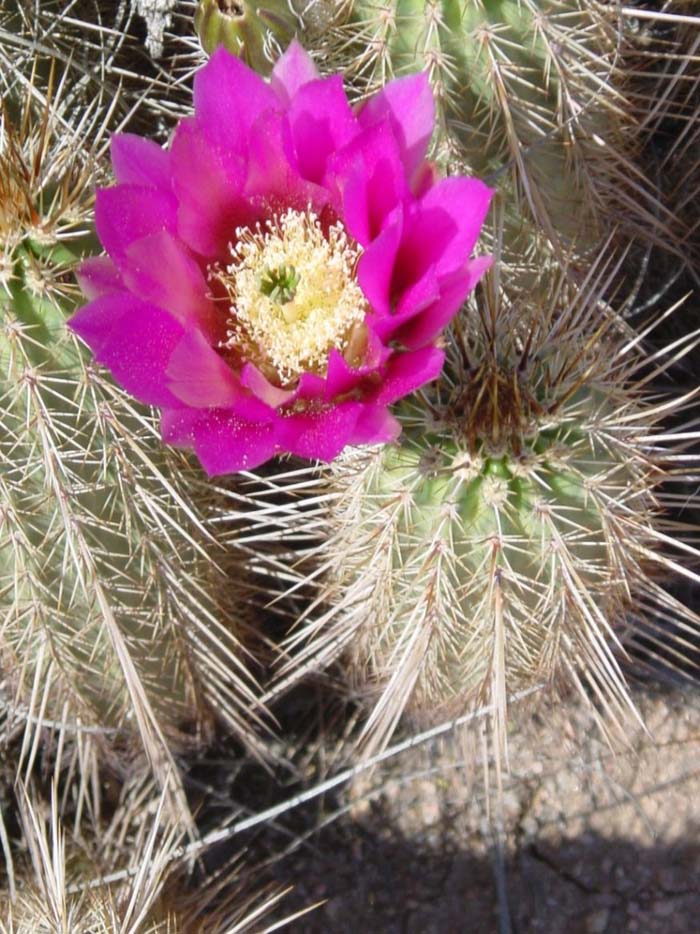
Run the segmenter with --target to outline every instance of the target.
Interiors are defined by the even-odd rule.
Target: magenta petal
[[[326,382],[324,378],[314,373],[306,372],[301,375],[293,397],[290,402],[298,400],[311,401],[315,402],[326,397]]]
[[[417,348],[430,341],[444,328],[455,315],[484,273],[494,263],[491,256],[483,256],[471,260],[465,269],[453,274],[447,279],[440,282],[440,299],[422,314],[412,320],[395,332],[394,337],[409,348]]]
[[[420,205],[408,215],[404,226],[402,238],[395,264],[391,288],[393,297],[399,297],[422,279],[431,270],[439,272],[446,256],[452,245],[458,239],[459,227],[450,214],[438,207],[425,209]],[[459,265],[463,266],[470,253],[461,251]]]
[[[206,472],[212,476],[244,470],[253,469],[276,454],[280,449],[276,435],[276,425],[272,423],[261,424],[253,422],[248,422],[230,413],[216,410],[206,412],[193,428],[195,450]]]
[[[311,58],[296,39],[293,39],[287,49],[274,65],[270,79],[270,85],[278,96],[285,104],[289,103],[303,85],[319,78],[318,72]]]
[[[98,257],[90,257],[84,260],[77,271],[76,277],[81,288],[88,299],[93,299],[107,293],[124,290],[124,285],[117,269],[109,257],[100,256]]]
[[[369,188],[368,181],[363,166],[355,164],[343,168],[341,176],[333,179],[332,186],[342,204],[341,209],[344,227],[353,239],[363,247],[367,247],[373,239],[371,227],[371,210],[369,200]]]
[[[162,408],[161,413],[161,436],[164,442],[173,445],[183,447],[194,447],[194,426],[202,417],[202,411],[198,409],[176,408]]]
[[[302,86],[291,102],[289,113],[290,124],[300,172],[303,178],[318,183],[323,179],[329,155],[347,143],[359,130],[359,125],[347,101],[340,76],[334,76],[327,79],[314,81]]]
[[[263,111],[280,108],[280,101],[273,89],[258,75],[244,64],[240,59],[220,46],[212,55],[209,61],[196,75],[194,81],[194,103],[197,120],[205,127],[208,136],[226,149],[240,150],[246,146],[251,126]]]
[[[440,178],[437,167],[433,162],[424,161],[412,180],[412,187],[415,198],[421,198],[435,185],[439,182]]]
[[[209,288],[200,267],[188,253],[180,241],[164,230],[130,244],[120,264],[124,282],[130,291],[145,301],[158,305],[167,310],[185,326],[193,326],[205,329],[212,340],[222,338],[219,315],[208,297]]]
[[[430,189],[421,200],[419,211],[416,216],[416,238],[423,241],[423,246],[436,262],[439,273],[448,273],[462,267],[472,252],[478,238],[494,192],[477,178],[453,177],[444,180]],[[426,235],[431,227],[445,224],[443,218],[449,218],[452,235],[444,241],[440,233],[432,243]]]
[[[411,196],[396,140],[386,121],[361,132],[345,147],[329,159],[326,183],[337,189],[342,195],[344,223],[355,239],[364,246],[379,234],[387,218],[400,202]]]
[[[227,408],[248,420],[271,421],[275,416],[274,408],[261,399],[255,398],[245,391],[238,376],[209,344],[203,334],[191,329],[182,339],[172,353],[166,374],[170,388],[181,403],[197,408]]]
[[[238,151],[224,151],[205,136],[200,127],[194,120],[180,122],[173,141],[171,155],[174,188],[179,200],[177,220],[179,234],[191,248],[204,256],[222,259],[227,255],[227,244],[234,239],[236,227],[248,225],[253,218],[251,207],[242,195],[247,171],[247,155]]]
[[[194,447],[194,427],[202,417],[202,409],[178,409],[163,408],[160,414],[160,436],[166,444],[174,444],[178,447],[189,448]]]
[[[210,477],[246,469],[252,469],[276,454],[279,448],[275,435],[275,426],[272,422],[262,426],[245,420],[230,412],[219,410],[201,410],[166,408],[161,413],[161,435],[166,443],[182,447],[194,447],[203,467]]]
[[[391,287],[393,296],[399,296],[416,283],[433,267],[437,276],[444,276],[464,268],[477,239],[493,193],[487,186],[475,179],[457,177],[447,179],[430,189],[407,217],[397,258]]]
[[[376,325],[385,319],[370,314],[366,320],[367,328],[367,345],[364,357],[364,365],[367,369],[376,370],[390,358],[393,352],[392,348],[386,346],[376,331]]]
[[[330,406],[317,412],[309,412],[286,416],[278,424],[278,436],[283,449],[304,458],[332,461],[348,443],[364,406],[358,402],[347,402],[338,405]]]
[[[232,406],[240,397],[242,390],[235,375],[198,330],[193,329],[185,333],[171,354],[166,373],[169,387],[180,402],[196,408]]]
[[[430,267],[419,280],[403,292],[397,302],[393,314],[376,321],[373,325],[375,331],[383,341],[399,339],[398,335],[403,333],[402,329],[407,323],[415,318],[421,318],[424,311],[437,301],[441,293],[438,279],[435,273],[435,267]]]
[[[397,301],[393,318],[395,322],[404,321],[415,316],[438,298],[440,294],[440,288],[436,272],[435,266],[430,266],[418,281],[405,290]]]
[[[246,200],[259,205],[266,212],[271,203],[303,211],[310,205],[318,213],[327,202],[329,197],[327,190],[302,178],[297,166],[289,123],[286,115],[266,113],[253,126],[248,155],[248,171],[244,193]]]
[[[254,131],[251,135],[249,150],[249,161],[246,184],[246,195],[250,197],[255,195],[266,194],[279,197],[286,194],[292,172],[289,158],[293,150],[291,130],[285,114],[266,114],[256,122]],[[295,171],[296,176],[301,184],[301,179]]]
[[[401,431],[401,426],[397,419],[384,406],[370,405],[364,405],[348,443],[360,445],[389,443],[397,439]]]
[[[395,262],[399,248],[403,226],[402,214],[399,210],[393,223],[389,224],[360,257],[357,273],[359,283],[366,297],[377,314],[387,316],[391,314],[391,289]]]
[[[89,346],[96,356],[112,338],[113,331],[118,329],[121,320],[123,305],[131,301],[132,297],[123,291],[104,294],[78,309],[68,320],[67,325],[75,333]]]
[[[395,134],[401,146],[407,174],[410,178],[419,167],[424,158],[434,125],[434,102],[427,75],[422,73],[393,80],[366,102],[359,112],[360,123],[365,127],[389,118]]]
[[[69,321],[69,326],[90,345],[97,361],[106,366],[120,385],[142,402],[157,405],[177,405],[178,401],[167,386],[166,372],[173,351],[183,336],[182,326],[168,313],[127,293],[111,293],[98,298],[78,311]]]
[[[405,396],[438,377],[443,367],[445,355],[443,350],[434,346],[428,346],[414,352],[395,355],[389,363],[382,386],[376,397],[376,403],[382,405],[388,405]]]
[[[241,384],[248,389],[256,397],[272,408],[278,408],[291,400],[294,395],[294,390],[284,390],[274,386],[266,378],[252,363],[246,363],[241,372]]]
[[[325,397],[330,400],[335,397],[343,395],[355,389],[361,380],[370,370],[366,367],[359,371],[351,367],[338,350],[332,349],[329,356],[328,370],[326,378],[326,386]]]
[[[95,220],[98,235],[105,249],[115,258],[123,254],[131,243],[155,232],[165,230],[175,232],[177,221],[177,203],[175,197],[171,194],[159,189],[129,185],[119,185],[112,188],[98,190],[96,197]]]
[[[110,142],[112,163],[117,181],[121,183],[152,187],[158,187],[170,190],[169,154],[154,142],[130,133],[113,134]]]

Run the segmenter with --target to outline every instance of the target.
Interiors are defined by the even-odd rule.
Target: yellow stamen
[[[311,211],[288,211],[253,230],[240,228],[236,230],[237,241],[231,248],[232,262],[219,277],[231,298],[231,315],[226,346],[259,356],[265,370],[273,369],[281,385],[290,385],[303,372],[325,373],[330,349],[345,351],[366,315],[366,300],[355,278],[355,270],[361,248],[351,243],[341,223],[331,226],[325,236],[318,217]]]

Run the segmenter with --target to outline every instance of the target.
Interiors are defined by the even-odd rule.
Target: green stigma
[[[293,300],[300,280],[300,276],[292,265],[283,264],[275,268],[267,268],[261,277],[260,286],[261,293],[279,304],[283,305]]]

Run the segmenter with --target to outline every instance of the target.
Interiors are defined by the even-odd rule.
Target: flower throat
[[[354,275],[361,249],[350,241],[341,223],[333,224],[325,235],[318,216],[310,210],[304,211],[290,210],[253,228],[236,228],[236,243],[230,246],[232,262],[222,270],[214,269],[211,274],[222,283],[230,301],[225,349],[241,352],[259,366],[266,376],[282,387],[293,386],[304,371],[325,375],[330,351],[334,348],[347,356],[358,346],[358,334],[364,327],[366,300]]]

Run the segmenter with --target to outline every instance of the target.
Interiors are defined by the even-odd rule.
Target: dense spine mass
[[[179,834],[160,827],[165,802],[151,780],[132,776],[123,789],[115,810],[106,817],[90,812],[76,827],[64,812],[67,804],[59,799],[59,773],[53,775],[50,800],[45,801],[35,785],[17,784],[18,814],[25,847],[6,862],[0,893],[0,934],[166,934],[220,934],[258,930],[262,918],[282,896],[277,890],[264,889],[253,875],[247,876],[238,861],[208,870],[203,891],[201,874],[195,893],[186,886],[191,872]]]

